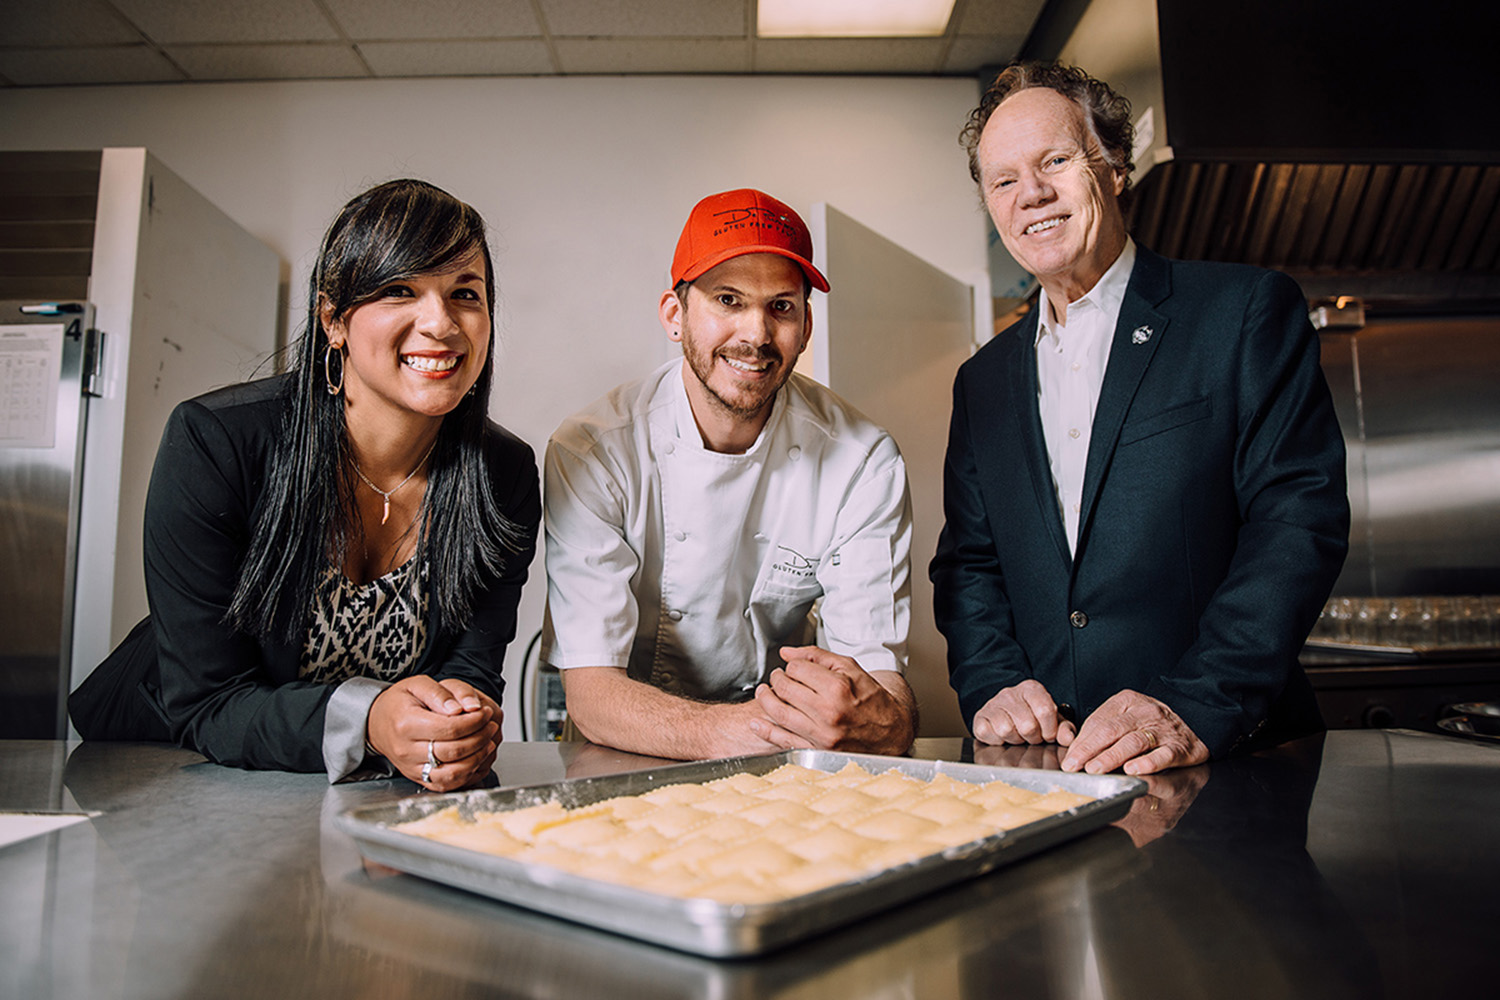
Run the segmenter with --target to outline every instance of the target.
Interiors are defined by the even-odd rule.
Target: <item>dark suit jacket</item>
[[[145,514],[145,572],[150,614],[70,698],[70,713],[84,738],[125,739],[171,738],[216,762],[252,768],[321,772],[324,711],[336,686],[298,680],[301,644],[259,639],[231,629],[223,621],[251,535],[280,427],[282,377],[228,387],[180,404],[169,418],[153,470]],[[485,441],[492,489],[505,514],[530,535],[530,543],[476,592],[469,627],[459,632],[437,630],[436,601],[429,601],[428,643],[412,673],[463,679],[499,701],[504,650],[516,631],[516,607],[533,553],[540,512],[538,476],[531,447],[493,424]]]
[[[1349,528],[1343,444],[1300,289],[1281,273],[1237,265],[1170,261],[1138,246],[1098,401],[1086,466],[1076,555],[1069,554],[1038,412],[1034,313],[996,337],[958,370],[944,477],[946,521],[931,568],[937,624],[948,640],[950,677],[967,723],[998,690],[1032,677],[1084,717],[1117,691],[1129,688],[1158,698],[1176,711],[1216,756],[1228,751],[1265,724],[1290,734],[1322,725],[1297,655],[1343,563]]]

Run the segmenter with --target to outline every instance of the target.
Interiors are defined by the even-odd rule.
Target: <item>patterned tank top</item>
[[[355,676],[393,681],[407,675],[418,663],[426,645],[428,588],[425,569],[418,572],[415,557],[388,574],[362,585],[354,584],[336,566],[326,569],[315,596],[313,617],[301,657],[299,679],[334,685]]]

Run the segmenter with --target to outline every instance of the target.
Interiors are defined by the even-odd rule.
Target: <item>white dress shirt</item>
[[[1054,486],[1071,552],[1076,553],[1083,483],[1094,415],[1108,361],[1111,343],[1136,255],[1134,242],[1128,236],[1123,250],[1092,289],[1066,306],[1067,325],[1056,323],[1045,289],[1039,295],[1036,346],[1038,377],[1038,404]]]

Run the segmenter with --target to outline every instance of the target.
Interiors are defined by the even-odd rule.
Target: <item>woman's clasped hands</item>
[[[375,698],[368,715],[367,736],[370,745],[406,777],[433,791],[449,791],[478,783],[494,765],[500,739],[501,708],[495,701],[466,682],[451,678],[437,679],[422,674],[397,681]]]

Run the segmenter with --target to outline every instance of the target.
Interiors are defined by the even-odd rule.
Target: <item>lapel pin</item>
[[[1131,335],[1132,343],[1137,345],[1146,343],[1152,335],[1153,331],[1151,327],[1143,325],[1136,328]]]

